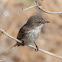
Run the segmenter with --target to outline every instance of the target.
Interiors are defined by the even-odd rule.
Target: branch
[[[31,6],[27,8],[26,8],[22,10],[27,10],[37,6],[38,5],[35,5]]]
[[[50,55],[56,57],[60,59],[62,59],[62,56],[59,56],[50,52],[44,50],[39,48],[39,52],[40,50],[42,52]],[[4,31],[5,30],[0,29],[1,32],[10,38],[20,43],[21,43],[21,41],[15,38]],[[31,45],[26,45],[27,46],[35,49],[37,48]]]
[[[43,11],[43,12],[51,14],[62,14],[62,12],[54,12],[48,11],[42,8],[42,6],[37,5],[37,7]]]
[[[37,2],[37,0],[35,1],[34,2],[35,5],[29,7],[24,9],[25,10],[32,9],[30,8],[37,7],[43,11],[43,12],[51,14],[62,14],[62,12],[54,12],[48,11],[42,8],[44,7],[40,6],[39,5]]]

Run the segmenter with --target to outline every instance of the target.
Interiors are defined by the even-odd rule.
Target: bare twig
[[[26,8],[22,10],[27,10],[37,6],[38,5],[35,5],[31,6],[27,8]]]
[[[24,9],[25,10],[27,10],[37,6],[37,7],[43,11],[43,12],[51,14],[62,14],[62,10],[61,12],[56,12],[48,11],[42,8],[44,7],[40,6],[39,5],[37,2],[37,0],[35,0],[34,3],[35,5],[29,7]]]
[[[62,59],[62,56],[59,56],[50,52],[44,50],[39,48],[39,52],[40,50],[42,52],[50,55],[56,57],[60,59]],[[4,31],[5,30],[0,29],[1,32],[12,39],[20,43],[21,43],[21,41],[15,38]],[[27,46],[35,49],[37,48],[31,45],[26,45]]]
[[[37,5],[37,7],[43,11],[43,12],[51,14],[62,14],[62,12],[54,12],[48,11],[42,8],[42,6]]]

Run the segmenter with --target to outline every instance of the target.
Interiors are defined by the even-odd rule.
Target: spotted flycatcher
[[[36,39],[38,38],[41,31],[41,29],[45,23],[49,23],[50,22],[46,21],[41,17],[36,15],[37,16],[31,16],[28,20],[26,24],[20,29],[18,34],[17,37],[18,40],[22,41],[22,43],[17,42],[14,46],[18,46],[22,45],[20,46],[28,45],[33,42],[34,42],[34,43],[36,47],[36,49],[34,50],[38,51],[38,46],[36,44]]]

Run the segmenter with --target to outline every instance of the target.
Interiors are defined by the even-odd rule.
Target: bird
[[[26,24],[19,30],[17,37],[18,40],[23,41],[21,43],[17,42],[14,46],[14,47],[16,46],[20,46],[31,45],[29,44],[33,42],[34,43],[36,47],[35,51],[38,51],[38,47],[36,43],[36,41],[39,36],[41,32],[41,30],[43,26],[45,23],[49,23],[49,21],[45,21],[42,17],[35,15],[36,16],[31,16],[28,20]]]

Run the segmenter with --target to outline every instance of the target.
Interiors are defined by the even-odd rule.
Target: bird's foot
[[[36,52],[40,50],[39,49],[37,45],[36,46],[35,52],[36,50]]]
[[[21,44],[23,47],[25,44],[23,40]]]
[[[35,42],[34,43],[36,47],[35,51],[37,51],[35,52],[39,51],[39,49]]]

